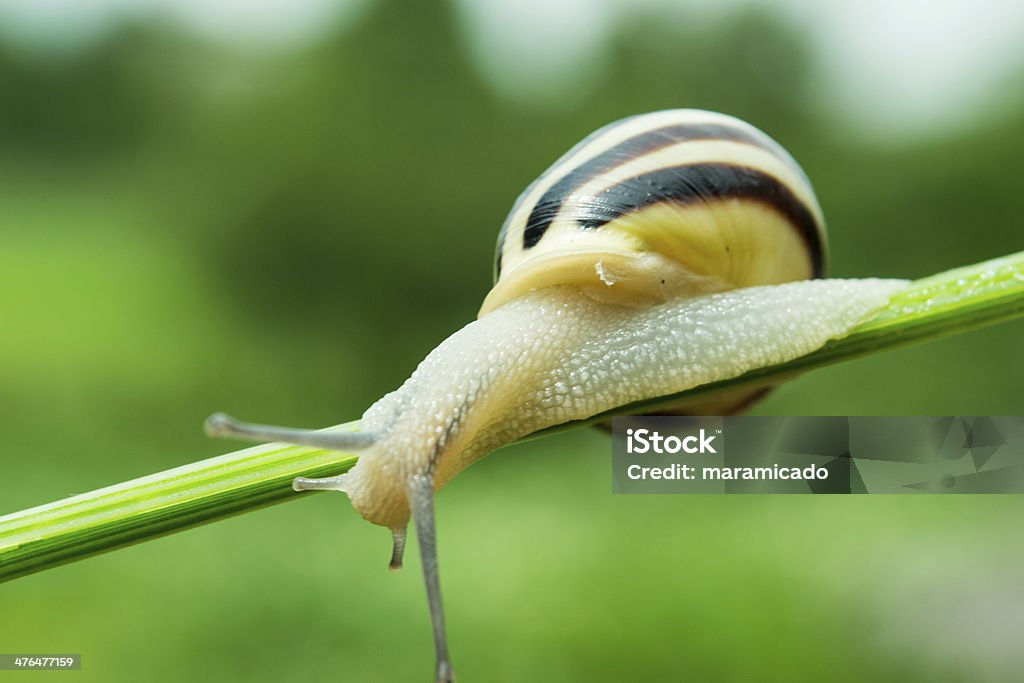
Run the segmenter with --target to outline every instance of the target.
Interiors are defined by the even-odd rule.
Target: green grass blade
[[[347,471],[357,460],[356,456],[281,444],[268,444],[237,451],[0,517],[0,582],[131,544],[292,498],[291,480],[297,476],[327,476]],[[348,427],[355,429],[359,423],[351,423]]]
[[[297,498],[290,485],[295,476],[327,476],[344,472],[356,462],[356,456],[303,447],[274,444],[249,448],[0,517],[0,582],[280,501]],[[965,331],[1024,315],[1024,252],[936,275],[914,282],[874,318],[858,326],[848,336],[831,342],[815,352],[783,364],[759,369],[738,377],[673,395],[622,407],[615,411],[548,429],[533,436],[556,432],[604,420],[612,414],[650,412],[681,401],[703,399],[718,393],[777,383],[805,371],[872,353]],[[355,430],[357,422],[345,426]]]

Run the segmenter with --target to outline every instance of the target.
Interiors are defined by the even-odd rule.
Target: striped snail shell
[[[634,305],[665,301],[675,297],[824,276],[826,237],[823,216],[808,178],[784,148],[753,126],[728,115],[684,108],[630,117],[601,128],[567,152],[521,194],[499,232],[495,261],[495,284],[482,305],[481,316],[524,292],[556,284],[575,283],[591,295],[610,301]]]
[[[434,631],[437,681],[452,681],[441,601],[433,507],[435,492],[469,465],[499,447],[546,427],[607,412],[637,401],[664,396],[801,356],[840,336],[886,302],[905,282],[888,280],[820,280],[825,258],[825,224],[808,180],[792,158],[765,134],[733,117],[696,110],[672,110],[628,118],[597,131],[563,156],[519,197],[499,234],[494,283],[477,318],[439,344],[400,387],[373,404],[361,418],[361,431],[303,430],[240,423],[218,413],[206,422],[210,435],[294,443],[361,454],[357,463],[348,473],[321,479],[296,478],[295,490],[343,490],[363,517],[393,531],[392,568],[400,567],[410,517],[416,526]],[[730,397],[722,409],[735,407],[737,397]]]

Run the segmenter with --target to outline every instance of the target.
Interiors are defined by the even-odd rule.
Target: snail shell
[[[734,117],[700,110],[679,109],[634,116],[601,128],[567,152],[521,194],[499,232],[494,268],[495,284],[480,309],[481,316],[523,293],[557,284],[574,284],[590,296],[627,305],[648,305],[687,295],[822,277],[825,269],[826,236],[822,214],[809,180],[791,156],[778,144],[756,128]]]

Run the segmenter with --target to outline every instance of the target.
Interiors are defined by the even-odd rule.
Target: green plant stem
[[[238,451],[0,517],[0,582],[266,505],[299,497],[290,488],[295,476],[329,476],[349,470],[358,459],[354,455],[279,444],[268,444]],[[831,341],[818,351],[794,360],[677,394],[626,406],[604,414],[550,428],[530,438],[601,421],[614,414],[652,412],[684,400],[706,398],[715,394],[777,383],[805,371],[876,352],[985,326],[1024,314],[1024,252],[1007,257],[935,275],[912,283],[872,319],[856,327],[847,337]],[[359,423],[349,423],[339,428],[356,430]]]

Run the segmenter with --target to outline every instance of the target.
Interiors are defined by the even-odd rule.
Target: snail
[[[906,283],[893,280],[825,280],[826,236],[822,214],[808,178],[789,154],[765,133],[729,115],[681,108],[633,116],[602,127],[564,154],[519,196],[499,232],[494,268],[495,284],[484,299],[478,318],[446,339],[423,360],[405,383],[373,404],[361,418],[361,431],[303,430],[242,423],[222,414],[211,415],[205,427],[211,436],[282,442],[360,453],[358,463],[347,473],[322,479],[295,478],[294,490],[343,490],[363,518],[392,530],[391,568],[400,568],[410,517],[417,531],[434,635],[437,681],[452,681],[437,563],[433,496],[460,471],[498,447],[546,427],[603,413],[639,400],[667,395],[804,355],[845,332],[886,303]],[[737,409],[750,395],[685,410],[715,414]]]

